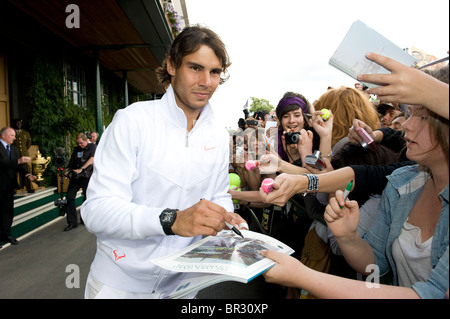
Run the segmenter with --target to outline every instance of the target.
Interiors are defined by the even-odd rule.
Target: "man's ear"
[[[171,76],[175,76],[175,70],[176,70],[174,66],[173,66],[171,62],[171,58],[172,57],[168,56],[166,61],[167,71]]]

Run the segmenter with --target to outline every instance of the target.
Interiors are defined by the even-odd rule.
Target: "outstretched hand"
[[[284,206],[289,199],[297,193],[298,178],[302,178],[306,179],[306,177],[301,175],[294,175],[283,173],[276,177],[273,184],[273,188],[271,192],[267,194],[260,187],[260,197],[263,202],[267,203],[271,203],[280,206]]]
[[[276,262],[274,266],[264,273],[265,280],[270,283],[276,283],[288,287],[298,287],[299,282],[296,279],[302,275],[302,270],[305,266],[301,262],[294,258],[286,254],[274,251],[275,250],[261,250],[261,255]]]

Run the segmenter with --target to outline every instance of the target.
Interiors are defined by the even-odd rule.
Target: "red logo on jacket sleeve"
[[[127,256],[124,253],[120,252],[117,250],[113,250],[113,254],[114,254],[115,261],[117,261],[122,258],[124,258]]]

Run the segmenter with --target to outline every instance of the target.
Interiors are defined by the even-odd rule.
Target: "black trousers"
[[[83,201],[86,200],[86,192],[89,181],[89,178],[82,177],[76,178],[72,177],[69,184],[66,195],[67,203],[67,224],[75,226],[78,224],[77,219],[77,214],[75,200],[78,191],[81,187],[84,197]]]
[[[11,228],[13,220],[14,214],[14,188],[4,190],[0,190],[0,241],[3,241],[7,239],[7,237],[11,236]]]

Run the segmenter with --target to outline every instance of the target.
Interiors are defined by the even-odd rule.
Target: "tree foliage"
[[[65,147],[68,157],[74,145],[76,134],[84,131],[95,126],[95,110],[89,107],[85,109],[81,107],[74,105],[70,98],[64,95],[64,80],[62,64],[54,60],[50,60],[45,57],[38,57],[34,66],[33,73],[33,81],[29,93],[30,100],[32,105],[32,114],[30,126],[30,133],[33,139],[33,144],[37,144],[43,157],[51,156],[53,160],[57,147]],[[45,175],[50,176],[56,174],[56,168],[51,163],[46,171]],[[54,178],[50,178],[46,182],[51,184]]]
[[[251,105],[250,106],[250,110],[248,110],[252,113],[254,113],[258,111],[265,111],[269,112],[274,109],[274,108],[267,99],[260,99],[255,97],[251,97],[252,101]]]

